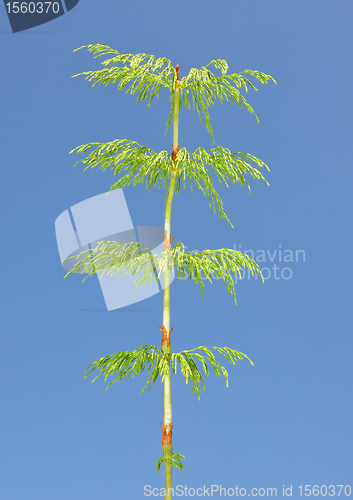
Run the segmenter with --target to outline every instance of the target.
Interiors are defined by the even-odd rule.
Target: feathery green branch
[[[181,372],[186,380],[186,384],[193,384],[192,392],[197,394],[199,401],[200,399],[200,381],[205,391],[205,385],[203,377],[196,363],[195,359],[200,362],[207,378],[209,374],[208,362],[214,370],[216,376],[224,376],[226,380],[226,385],[228,388],[228,371],[216,360],[215,356],[210,349],[213,349],[223,355],[228,362],[233,364],[244,357],[253,365],[253,363],[245,354],[228,347],[212,347],[198,346],[200,347],[190,350],[186,350],[179,353],[175,353],[171,354],[172,373],[177,374],[177,364],[179,363]],[[196,352],[198,349],[205,353],[205,356],[202,355]]]
[[[175,245],[172,252],[174,264],[178,267],[178,278],[186,279],[188,273],[189,279],[193,279],[195,283],[199,283],[201,290],[201,296],[203,299],[203,279],[207,279],[212,283],[211,277],[213,273],[216,278],[222,279],[226,284],[228,292],[234,296],[235,305],[237,304],[234,286],[234,276],[237,272],[241,280],[241,275],[240,270],[247,267],[250,271],[252,275],[259,273],[264,283],[264,280],[260,269],[257,263],[246,254],[230,249],[207,250],[200,252],[185,252],[184,244],[180,242]]]
[[[193,185],[198,187],[208,199],[209,206],[215,213],[217,205],[220,218],[225,218],[229,223],[233,227],[223,209],[223,201],[214,187],[212,177],[210,171],[206,168],[207,164],[216,175],[219,183],[224,182],[227,188],[229,187],[228,182],[233,184],[239,181],[242,186],[246,185],[251,195],[250,187],[243,174],[249,174],[255,179],[260,179],[268,183],[259,170],[252,166],[249,162],[253,162],[259,167],[265,167],[269,171],[269,167],[261,160],[251,154],[238,152],[233,154],[229,149],[219,146],[206,151],[202,146],[190,155],[185,148],[181,148],[178,154],[177,161],[177,167],[180,175],[177,178],[176,193],[181,189],[181,180],[185,189],[185,179],[189,181],[191,191],[193,191]]]
[[[125,93],[135,94],[138,93],[138,97],[137,101],[143,101],[149,98],[148,106],[150,106],[151,102],[154,97],[159,97],[159,92],[161,87],[168,88],[172,88],[175,71],[170,60],[162,57],[157,59],[152,55],[148,55],[143,53],[135,54],[121,54],[117,51],[107,46],[96,44],[85,45],[74,50],[76,51],[86,47],[91,52],[95,54],[95,58],[112,53],[115,56],[100,63],[105,67],[101,70],[84,72],[73,76],[73,78],[78,76],[85,75],[87,81],[93,81],[93,87],[98,83],[106,86],[110,83],[117,84],[119,90],[124,90],[128,84],[132,83]],[[122,63],[122,68],[116,65]]]
[[[149,390],[153,382],[156,381],[159,375],[163,375],[166,371],[168,359],[157,347],[150,345],[143,345],[133,351],[125,351],[109,355],[99,359],[90,365],[85,371],[87,371],[85,378],[95,369],[101,372],[91,381],[93,382],[98,379],[103,374],[105,382],[109,375],[116,375],[115,379],[107,386],[106,390],[114,383],[130,377],[142,372],[146,369],[148,378],[147,382],[143,388],[142,393],[147,389]]]
[[[200,69],[192,68],[187,76],[181,79],[180,86],[181,90],[180,94],[182,103],[185,107],[190,109],[192,104],[192,108],[197,110],[199,118],[206,129],[211,135],[214,144],[214,139],[213,130],[210,121],[208,109],[217,99],[222,103],[224,99],[238,105],[241,109],[243,104],[252,115],[253,113],[259,123],[259,120],[254,110],[237,88],[244,87],[246,92],[248,92],[247,84],[257,91],[257,89],[249,80],[240,73],[235,73],[227,75],[228,65],[225,60],[218,59],[212,61],[207,65]],[[261,72],[246,69],[242,72],[252,76],[263,84],[267,83],[270,78],[276,85],[276,81],[271,76]],[[222,76],[217,77],[207,68],[212,64],[217,69],[221,69]]]
[[[70,151],[70,154],[76,151],[79,153],[86,153],[89,149],[94,148],[87,157],[75,163],[74,166],[78,165],[81,161],[84,165],[88,165],[83,169],[93,168],[97,166],[103,170],[109,169],[113,171],[114,175],[122,173],[124,170],[129,172],[121,177],[109,190],[117,189],[140,183],[145,183],[149,192],[152,186],[160,188],[161,184],[163,189],[167,188],[170,177],[170,169],[172,165],[171,155],[164,151],[157,153],[147,147],[139,145],[136,141],[121,140],[116,140],[106,143],[90,143],[82,145]]]
[[[73,258],[80,259],[64,277],[65,278],[71,273],[89,274],[83,279],[83,283],[89,276],[100,273],[99,279],[105,274],[109,275],[117,275],[117,278],[127,275],[131,277],[136,276],[136,285],[134,291],[139,287],[143,287],[155,277],[156,265],[159,259],[158,255],[153,253],[147,248],[136,242],[124,243],[113,241],[99,241],[95,248],[82,251],[80,254],[64,259],[68,260]],[[161,262],[165,264],[165,255],[162,255]],[[160,278],[160,274],[155,278],[157,285]]]

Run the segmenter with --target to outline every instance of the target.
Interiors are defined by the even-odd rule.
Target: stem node
[[[164,447],[168,447],[172,445],[172,433],[173,425],[172,423],[168,424],[164,427],[162,423],[161,424],[161,428],[163,433],[162,438],[162,448]]]
[[[179,69],[179,64],[177,64],[175,68],[176,74],[176,81],[180,82]]]
[[[168,237],[167,235],[163,234],[164,244],[163,251],[166,250],[170,250],[171,252],[171,244],[173,241],[173,236],[171,235]]]
[[[172,160],[175,161],[176,161],[176,159],[179,149],[179,142],[176,146],[176,147],[173,146],[172,154],[171,157],[172,155]]]
[[[169,354],[171,353],[171,345],[170,336],[173,329],[173,327],[168,331],[163,324],[161,327],[160,325],[160,330],[162,333],[161,349],[164,353]]]

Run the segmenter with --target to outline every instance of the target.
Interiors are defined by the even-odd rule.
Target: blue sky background
[[[222,281],[206,284],[203,301],[198,287],[189,281],[175,280],[171,289],[172,340],[174,352],[203,345],[231,346],[252,358],[254,367],[244,360],[229,368],[229,389],[222,380],[211,375],[199,402],[180,374],[172,379],[174,452],[186,455],[184,472],[175,471],[173,483],[193,488],[216,485],[228,488],[267,488],[293,487],[292,498],[299,498],[299,485],[353,485],[352,428],[352,173],[352,81],[353,5],[349,0],[223,1],[198,0],[173,2],[131,0],[127,2],[82,0],[70,13],[39,27],[13,35],[4,7],[0,15],[2,309],[1,321],[0,498],[6,500],[142,499],[144,485],[162,488],[165,474],[157,474],[155,463],[160,454],[163,391],[160,381],[141,396],[144,374],[105,390],[105,383],[83,378],[85,368],[99,357],[148,343],[160,346],[163,294],[108,314],[96,276],[82,284],[80,275],[64,279],[53,228],[56,217],[70,206],[109,190],[116,178],[109,172],[72,167],[79,157],[67,153],[82,143],[127,138],[156,150],[171,150],[171,131],[163,137],[170,104],[166,91],[149,107],[113,87],[92,87],[84,78],[70,79],[74,74],[101,66],[86,49],[73,54],[73,49],[92,42],[108,45],[123,53],[143,52],[169,58],[183,76],[214,58],[226,59],[231,73],[250,68],[271,74],[277,81],[249,91],[247,97],[260,119],[226,102],[210,109],[216,145],[258,156],[270,166],[269,185],[252,180],[252,196],[239,185],[219,188],[232,227],[213,213],[201,192],[180,191],[173,200],[172,234],[192,251],[224,247],[267,252],[267,260],[260,265],[272,271],[265,284],[250,278],[236,284],[237,307]],[[123,189],[134,225],[162,225],[165,192],[137,187]],[[211,138],[199,122],[196,111],[181,110],[179,143],[191,152],[200,146],[212,148]],[[280,250],[304,250],[297,262],[278,262]],[[274,279],[272,267],[290,267],[292,279]]]

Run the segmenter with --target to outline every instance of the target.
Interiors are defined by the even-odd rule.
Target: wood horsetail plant
[[[244,175],[267,182],[260,171],[251,164],[269,169],[264,162],[249,153],[234,153],[221,146],[206,150],[201,147],[191,154],[184,147],[178,148],[179,111],[183,107],[196,109],[200,119],[214,140],[208,109],[217,100],[225,100],[245,107],[258,119],[253,109],[238,89],[251,87],[257,90],[245,74],[264,84],[271,80],[276,83],[271,76],[261,72],[247,69],[240,73],[227,74],[228,66],[226,60],[216,59],[200,69],[192,68],[187,76],[180,79],[179,65],[173,66],[170,60],[143,54],[122,54],[106,46],[96,44],[82,47],[93,53],[95,58],[111,54],[110,58],[102,62],[103,69],[79,73],[94,84],[115,84],[127,93],[138,95],[137,102],[148,100],[148,107],[154,97],[158,97],[161,86],[170,92],[171,111],[167,120],[167,131],[172,121],[173,127],[173,141],[171,155],[166,150],[156,153],[147,147],[126,139],[102,143],[89,143],[75,148],[72,152],[84,153],[91,150],[87,157],[80,161],[88,168],[111,169],[114,174],[120,174],[120,178],[109,190],[144,183],[149,192],[152,187],[163,187],[167,192],[165,200],[164,247],[159,256],[137,242],[123,243],[112,241],[100,241],[95,248],[86,250],[75,257],[79,260],[66,276],[72,272],[87,273],[89,277],[96,273],[120,276],[124,275],[135,276],[136,287],[144,286],[152,280],[164,280],[162,335],[161,348],[151,345],[143,345],[132,351],[120,352],[100,358],[86,369],[86,377],[95,370],[98,374],[93,381],[103,374],[105,382],[110,374],[114,378],[107,388],[114,383],[147,370],[147,381],[142,391],[149,388],[161,376],[164,386],[164,421],[162,425],[162,455],[156,462],[158,472],[164,464],[165,474],[165,498],[172,498],[172,467],[183,469],[182,455],[173,452],[172,435],[171,374],[176,374],[178,365],[187,383],[192,385],[192,390],[199,398],[201,385],[205,389],[204,376],[208,377],[210,368],[214,370],[216,376],[224,376],[228,387],[228,372],[217,360],[215,354],[221,354],[231,365],[243,358],[250,360],[246,355],[228,347],[201,347],[176,353],[171,351],[170,292],[171,273],[176,265],[179,278],[186,279],[187,275],[199,285],[203,297],[203,279],[210,281],[212,275],[223,280],[236,303],[233,275],[237,273],[241,279],[241,268],[248,268],[252,274],[260,274],[263,281],[259,265],[247,255],[231,249],[206,250],[201,252],[185,252],[184,244],[178,241],[172,249],[171,212],[174,195],[189,182],[192,192],[195,185],[207,196],[209,205],[215,213],[217,205],[220,218],[224,218],[233,226],[224,211],[222,201],[214,186],[211,172],[215,173],[219,182],[224,184],[239,182],[251,189]],[[210,64],[222,73],[216,77],[209,69]]]

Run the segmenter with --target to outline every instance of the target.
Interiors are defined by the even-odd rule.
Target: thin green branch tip
[[[177,468],[181,470],[183,470],[183,464],[181,458],[185,458],[185,456],[179,454],[173,453],[171,458],[160,457],[157,461],[156,464],[157,468],[157,472],[159,473],[162,466],[164,462],[165,462],[169,463],[172,467]]]

